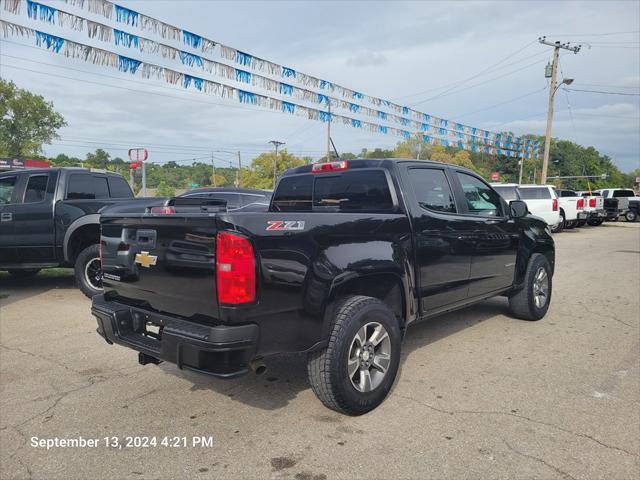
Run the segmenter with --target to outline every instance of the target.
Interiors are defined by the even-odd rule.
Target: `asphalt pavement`
[[[497,298],[410,328],[404,344],[401,371],[391,395],[378,409],[361,417],[346,417],[324,408],[307,384],[304,356],[280,357],[269,362],[267,374],[224,381],[182,371],[170,364],[139,366],[134,351],[106,344],[96,333],[89,301],[74,287],[72,276],[39,277],[23,282],[0,276],[0,479],[270,478],[299,480],[348,479],[412,479],[443,478],[640,479],[640,225],[620,222],[572,230],[556,235],[557,263],[551,308],[543,321],[529,322],[509,318],[506,299]]]

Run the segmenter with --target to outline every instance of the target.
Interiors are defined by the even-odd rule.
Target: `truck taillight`
[[[344,171],[348,169],[348,161],[334,161],[336,162],[321,163],[317,163],[312,165],[311,173],[320,173],[329,172]]]
[[[578,200],[577,198],[577,208],[580,209],[584,209],[584,200],[583,198],[579,198]]]
[[[216,263],[218,303],[229,305],[235,305],[254,301],[256,297],[256,270],[253,246],[245,237],[229,232],[219,232],[216,239]]]
[[[590,198],[589,201],[589,207],[594,208],[597,206],[597,203],[595,198]]]
[[[159,214],[174,214],[176,213],[174,208],[170,206],[159,206],[157,207],[152,207],[150,211],[150,213]]]
[[[558,211],[558,201],[557,199],[553,199],[552,208],[553,211]]]

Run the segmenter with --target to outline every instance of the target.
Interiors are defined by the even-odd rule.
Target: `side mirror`
[[[528,210],[527,205],[524,201],[518,200],[514,200],[509,203],[510,212],[511,218],[520,218],[525,217],[529,213]]]

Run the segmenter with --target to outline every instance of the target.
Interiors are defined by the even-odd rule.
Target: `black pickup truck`
[[[76,280],[82,292],[89,297],[101,292],[101,272],[99,260],[99,209],[124,199],[130,202],[133,197],[131,189],[122,176],[112,173],[97,172],[81,168],[52,168],[48,169],[30,169],[0,173],[0,270],[8,270],[11,275],[23,278],[37,274],[42,268],[55,267],[74,267]]]
[[[511,312],[518,318],[537,320],[546,315],[551,296],[556,249],[545,222],[528,214],[525,202],[515,200],[507,204],[483,179],[466,169],[433,162],[388,159],[343,161],[303,166],[287,171],[278,182],[267,212],[227,212],[223,201],[173,198],[161,207],[147,208],[144,214],[124,205],[103,210],[101,243],[105,293],[93,298],[92,313],[97,318],[98,332],[106,341],[138,350],[140,364],[170,361],[185,369],[227,378],[265,370],[264,358],[284,352],[308,352],[308,376],[314,392],[327,407],[351,415],[363,414],[380,404],[390,390],[399,366],[401,341],[409,324],[499,295],[508,296]]]

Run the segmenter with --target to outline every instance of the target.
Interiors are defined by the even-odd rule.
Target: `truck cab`
[[[42,268],[57,267],[72,267],[76,269],[76,280],[85,294],[92,295],[101,292],[101,275],[98,251],[99,229],[99,209],[118,200],[133,200],[133,192],[123,177],[114,173],[77,168],[44,168],[9,171],[0,173],[0,270],[7,270],[13,276],[23,278],[37,274]]]

